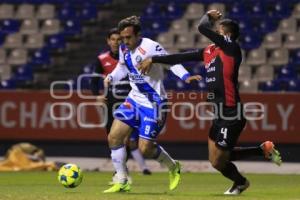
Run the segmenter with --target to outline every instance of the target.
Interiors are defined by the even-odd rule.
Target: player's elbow
[[[198,31],[203,34],[203,31],[204,33],[206,28],[204,24],[200,23],[198,26]]]

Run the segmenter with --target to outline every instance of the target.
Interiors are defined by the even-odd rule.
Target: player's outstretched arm
[[[222,16],[221,12],[217,10],[210,10],[204,15],[202,17],[198,26],[198,30],[200,33],[208,38],[214,43],[221,48],[221,49],[226,50],[233,44],[227,40],[225,37],[212,30],[213,27],[216,21],[218,21]]]
[[[153,63],[157,63],[173,65],[184,62],[193,61],[203,61],[203,49],[198,49],[198,50],[180,53],[175,54],[156,56],[151,57],[153,58],[148,58],[141,62],[138,68],[141,72],[142,74],[146,74],[150,71],[152,62]]]

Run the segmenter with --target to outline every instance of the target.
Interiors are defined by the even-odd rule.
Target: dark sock
[[[126,160],[126,164],[131,154],[131,152],[129,146],[126,146],[126,155],[127,153]],[[126,166],[126,170],[129,175],[129,171],[127,165]]]
[[[230,155],[230,161],[242,160],[245,159],[255,156],[260,156],[264,155],[262,150],[261,147],[257,146],[259,147],[235,147],[232,151]]]
[[[131,151],[129,146],[126,146],[126,154],[127,152],[126,163],[131,155]]]
[[[246,179],[246,178],[242,176],[239,172],[237,168],[232,162],[228,162],[225,167],[221,170],[220,171],[223,175],[234,182],[235,184],[242,185],[245,183]]]

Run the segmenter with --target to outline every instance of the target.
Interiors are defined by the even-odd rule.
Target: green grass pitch
[[[225,179],[219,174],[193,173],[183,173],[181,184],[177,190],[170,192],[168,190],[168,173],[155,173],[151,176],[143,176],[136,173],[132,174],[134,182],[130,193],[112,194],[102,194],[103,190],[108,188],[107,184],[111,177],[111,173],[97,172],[84,172],[84,178],[82,183],[79,187],[72,189],[68,189],[59,184],[57,180],[57,172],[17,172],[13,173],[0,173],[0,200],[132,200],[188,200],[226,200],[228,199],[241,200],[300,200],[300,175],[277,175],[249,174],[247,176],[251,184],[250,188],[240,196],[236,197],[228,197],[221,194],[231,186],[231,182]]]

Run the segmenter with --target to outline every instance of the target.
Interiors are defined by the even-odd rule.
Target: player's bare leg
[[[113,193],[117,192],[128,191],[130,190],[130,186],[127,182],[127,178],[126,157],[127,153],[126,152],[126,146],[125,141],[126,137],[128,137],[132,131],[132,128],[127,125],[119,120],[115,119],[112,126],[111,130],[108,136],[108,140],[109,146],[111,150],[111,154],[112,162],[116,171],[117,181],[112,187],[104,191],[104,193]]]
[[[146,165],[145,160],[140,151],[138,147],[138,140],[131,140],[129,139],[128,145],[130,149],[131,154],[134,159],[138,164],[144,175],[151,175],[151,172]]]
[[[141,152],[145,158],[153,158],[157,160],[160,163],[165,166],[169,169],[169,176],[170,182],[169,189],[172,190],[176,189],[180,181],[180,167],[181,169],[179,162],[173,159],[172,158],[164,149],[155,142],[141,138],[139,140],[139,148]]]
[[[232,195],[238,195],[242,192],[249,187],[249,181],[244,177],[240,174],[236,166],[231,162],[230,161],[230,151],[226,150],[223,150],[216,146],[215,142],[209,138],[208,142],[209,154],[209,160],[214,168],[219,171],[227,178],[233,181],[234,183],[232,187],[223,194]]]

